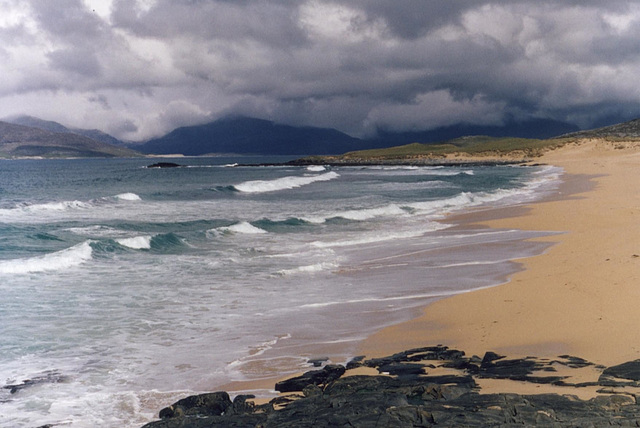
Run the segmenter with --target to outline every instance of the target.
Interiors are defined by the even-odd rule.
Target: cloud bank
[[[25,0],[0,0],[0,116],[25,113],[73,126],[100,129],[125,139],[143,140],[181,126],[202,123],[227,114],[245,114],[289,124],[334,127],[356,136],[373,135],[378,130],[422,130],[459,123],[498,125],[507,118],[552,118],[590,127],[640,116],[640,88],[636,81],[640,62],[640,5],[633,1],[521,0],[499,1],[373,0]]]

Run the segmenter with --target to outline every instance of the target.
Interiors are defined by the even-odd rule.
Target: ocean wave
[[[0,264],[0,273],[5,274],[21,274],[34,273],[65,270],[82,264],[92,259],[92,254],[93,250],[90,244],[93,241],[86,241],[72,247],[42,256],[1,261]]]
[[[283,220],[273,220],[266,218],[253,222],[261,229],[269,230],[274,228],[303,226],[308,225],[310,222],[304,219],[296,217],[290,217]]]
[[[300,176],[292,176],[284,177],[272,180],[261,180],[249,181],[232,186],[237,190],[246,193],[260,193],[291,189],[300,187],[317,182],[332,180],[340,176],[335,172],[331,171],[320,175]]]
[[[93,238],[106,238],[125,237],[129,232],[102,225],[89,225],[91,226],[77,227],[67,228],[62,230],[76,234],[76,235],[92,237]]]
[[[264,234],[269,233],[265,230],[257,227],[248,222],[243,221],[229,226],[218,227],[218,228],[208,230],[206,234],[211,234],[215,236],[223,235],[228,233],[241,234]]]
[[[340,217],[348,220],[363,221],[378,217],[395,217],[407,214],[407,211],[403,210],[400,206],[393,204],[381,207],[347,211],[331,214],[326,217],[326,219]]]
[[[136,236],[138,237],[123,238],[114,240],[119,244],[132,249],[147,249],[145,250],[151,249],[151,244],[152,236]]]
[[[322,262],[324,263],[320,263],[311,265],[303,266],[291,269],[285,269],[278,271],[278,275],[285,276],[307,273],[315,273],[323,271],[331,270],[335,269],[339,266],[334,263]]]
[[[173,253],[177,251],[182,251],[182,248],[190,246],[187,241],[183,238],[173,233],[167,233],[165,234],[159,234],[152,237],[150,243],[150,249],[156,252],[163,253]]]
[[[383,242],[391,240],[408,239],[418,237],[423,235],[426,233],[450,227],[441,223],[429,222],[429,227],[404,232],[386,233],[378,233],[362,236],[363,237],[348,240],[338,241],[314,241],[309,244],[312,246],[318,248],[333,248],[344,247],[368,244]]]
[[[555,167],[547,167],[533,173],[533,178],[526,181],[522,187],[510,189],[505,189],[499,188],[492,192],[463,192],[455,196],[449,198],[408,204],[407,206],[416,211],[417,214],[441,214],[452,211],[489,204],[502,204],[506,203],[513,204],[530,202],[538,196],[541,189],[557,182],[562,173],[562,169]]]
[[[338,211],[315,216],[307,216],[301,219],[305,222],[315,224],[321,224],[331,219],[341,218],[346,220],[359,221],[364,221],[379,217],[395,217],[408,215],[408,211],[395,204],[390,204],[382,207],[358,209],[343,211]]]
[[[119,194],[114,196],[115,199],[129,201],[140,201],[141,197],[138,195],[134,193],[128,192],[129,193],[125,193]]]
[[[311,165],[306,168],[308,171],[315,172],[321,172],[326,170],[326,167],[319,165]]]
[[[36,204],[23,204],[11,209],[7,209],[2,211],[12,212],[16,210],[29,213],[59,212],[69,210],[88,209],[92,207],[90,203],[74,200],[72,201],[65,201]]]
[[[468,293],[472,290],[450,290],[450,291],[431,293],[398,296],[388,297],[355,299],[342,301],[335,301],[316,303],[305,304],[300,306],[301,309],[314,308],[321,308],[338,305],[365,303],[390,302],[397,301],[440,298],[445,297]],[[473,290],[475,290],[479,290],[490,287],[479,287]]]
[[[439,176],[474,175],[474,171],[470,169],[455,169],[450,167],[446,168],[442,166],[409,166],[397,165],[395,166],[374,166],[366,167],[366,169],[388,172],[393,172],[394,175],[398,174],[403,175],[414,175]]]
[[[6,208],[0,209],[0,216],[10,217],[17,214],[29,214],[43,215],[70,211],[89,210],[98,206],[102,206],[106,204],[110,204],[124,202],[140,201],[141,197],[134,193],[122,193],[122,194],[94,199],[87,201],[74,200],[39,203],[21,203],[11,208]]]
[[[271,340],[266,341],[252,348],[248,356],[238,359],[228,363],[228,368],[232,369],[245,364],[250,361],[262,355],[277,345],[279,341],[291,339],[291,334],[287,334],[282,335],[278,336]]]
[[[423,172],[424,175],[445,176],[471,175],[475,175],[473,170],[454,171],[446,169],[448,170],[427,170]]]

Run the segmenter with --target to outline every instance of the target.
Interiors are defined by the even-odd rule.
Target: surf
[[[259,193],[272,192],[297,188],[317,182],[328,181],[333,180],[339,177],[339,173],[332,171],[319,175],[299,176],[289,176],[271,180],[260,180],[248,181],[232,186],[238,191],[245,193]]]
[[[21,274],[62,271],[78,266],[92,259],[93,250],[90,244],[93,241],[85,241],[72,247],[42,256],[7,260],[0,262],[0,273],[5,274]]]

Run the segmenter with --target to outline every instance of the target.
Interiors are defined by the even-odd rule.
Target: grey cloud
[[[69,72],[73,74],[91,78],[99,78],[101,71],[101,67],[95,55],[94,51],[89,51],[85,49],[60,49],[52,52],[48,54],[51,66],[55,69]]]
[[[111,110],[111,107],[107,98],[105,95],[95,95],[87,98],[87,99],[90,103],[94,103],[100,106],[102,109],[107,110]],[[131,128],[126,131],[131,132]]]
[[[391,129],[430,127],[461,121],[495,124],[505,117],[551,117],[587,126],[619,116],[629,118],[640,113],[640,93],[635,88],[635,72],[640,64],[640,7],[630,0],[595,1],[507,0],[462,1],[458,0],[163,0],[148,3],[137,0],[112,0],[111,16],[104,19],[87,8],[82,0],[30,0],[33,24],[16,22],[0,29],[3,64],[0,69],[13,77],[0,85],[3,93],[33,98],[42,93],[51,98],[69,93],[80,109],[88,106],[99,129],[101,121],[129,138],[141,138],[167,131],[171,127],[201,121],[229,113],[243,113],[294,124],[332,126],[361,136],[382,125]],[[20,59],[21,47],[35,52]],[[120,126],[127,114],[133,126]]]
[[[76,43],[79,42],[94,42],[102,37],[106,30],[105,23],[88,10],[81,0],[58,0],[54,1],[44,0],[31,0],[30,4],[34,12],[34,17],[40,24],[40,29],[47,32],[55,41]]]
[[[452,22],[456,22],[463,12],[471,8],[482,6],[482,2],[471,2],[464,0],[402,0],[390,2],[385,0],[351,0],[346,2],[366,11],[370,17],[383,19],[387,23],[394,34],[403,38],[412,39],[422,36],[430,31]]]
[[[294,45],[303,42],[306,35],[296,26],[295,13],[295,3],[252,1],[235,2],[227,1],[158,0],[150,10],[143,11],[136,7],[136,2],[129,0],[116,0],[112,16],[115,25],[142,36],[161,38],[170,37],[192,37],[204,39],[233,40],[253,40],[283,46]]]

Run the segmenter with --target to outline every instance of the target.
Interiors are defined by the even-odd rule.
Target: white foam
[[[284,340],[291,339],[292,335],[288,333],[282,336],[278,336],[271,340],[264,342],[253,348],[249,355],[240,359],[228,363],[228,368],[234,368],[241,365],[245,364],[248,360],[252,360],[256,357],[260,356],[277,345],[280,340]]]
[[[120,200],[131,201],[140,201],[141,197],[137,194],[128,192],[129,193],[124,193],[116,195],[115,198]]]
[[[441,176],[448,176],[469,175],[474,175],[474,170],[456,170],[437,168],[421,168],[416,170],[422,175]]]
[[[306,216],[301,219],[307,222],[317,224],[325,223],[328,219],[335,218],[340,218],[357,221],[363,221],[372,219],[378,217],[393,217],[409,215],[407,211],[404,210],[399,206],[395,204],[391,204],[383,207],[361,209],[359,210],[338,211],[319,216]]]
[[[406,239],[418,237],[428,232],[450,227],[446,225],[437,223],[429,223],[430,228],[425,228],[418,230],[414,230],[405,232],[387,233],[377,233],[355,239],[340,241],[328,242],[330,241],[314,241],[309,244],[318,248],[334,248],[368,244],[400,239]]]
[[[29,212],[37,213],[44,212],[57,212],[76,209],[86,209],[91,208],[91,204],[81,201],[74,200],[72,201],[67,201],[55,202],[40,204],[27,205],[20,208],[24,211]]]
[[[134,249],[151,249],[151,242],[152,236],[137,236],[139,237],[124,238],[115,240],[117,243],[123,246]]]
[[[437,293],[431,293],[412,295],[396,296],[392,297],[370,298],[355,299],[342,301],[336,301],[317,303],[305,304],[300,306],[300,308],[319,308],[338,305],[379,302],[387,302],[409,300],[444,297],[469,292],[466,290],[461,291],[453,290],[452,291]]]
[[[307,167],[307,170],[313,172],[321,172],[326,170],[327,169],[323,166],[317,165],[312,165]]]
[[[329,263],[325,262],[312,265],[302,266],[292,269],[286,269],[278,271],[278,274],[284,276],[299,274],[308,273],[315,273],[323,271],[336,269],[339,266],[334,263]]]
[[[208,232],[216,234],[221,232],[223,233],[228,232],[242,234],[264,234],[269,233],[261,228],[256,227],[252,225],[248,222],[243,221],[226,227],[221,227],[214,229],[209,230]]]
[[[77,235],[85,236],[89,236],[95,238],[115,238],[126,237],[130,232],[113,228],[108,226],[100,225],[90,225],[92,226],[79,227],[75,227],[63,229],[65,231],[71,232]]]
[[[393,217],[407,214],[407,212],[397,205],[391,204],[383,207],[358,210],[353,210],[337,213],[328,216],[327,218],[338,217],[350,220],[357,220],[359,221],[368,220],[373,218],[386,216]]]
[[[7,260],[0,262],[0,273],[7,274],[21,274],[64,270],[81,264],[92,259],[92,249],[90,245],[91,241],[86,241],[72,247],[53,253],[38,257]]]
[[[335,172],[331,171],[320,175],[304,176],[290,176],[272,180],[265,181],[265,180],[248,181],[234,186],[235,189],[241,192],[250,193],[262,193],[296,188],[316,182],[332,180],[340,176]]]

